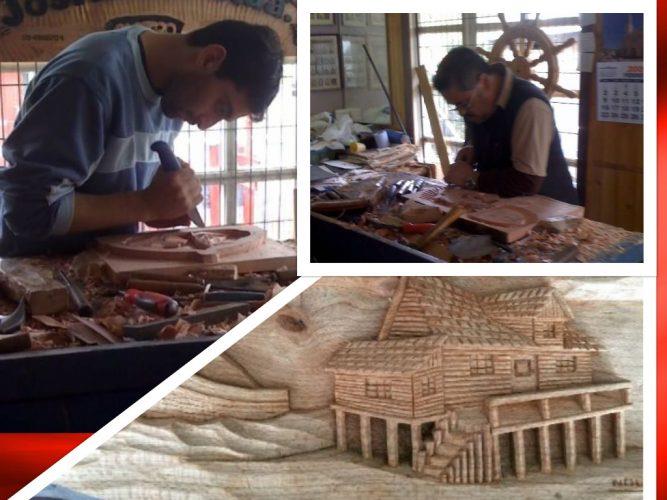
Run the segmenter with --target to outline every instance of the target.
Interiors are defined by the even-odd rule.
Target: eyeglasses
[[[460,115],[464,115],[469,110],[474,95],[477,88],[476,85],[472,90],[472,91],[469,97],[465,102],[454,105],[450,107],[450,112],[458,111]]]

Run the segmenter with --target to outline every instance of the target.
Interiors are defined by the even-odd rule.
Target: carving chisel
[[[161,164],[164,169],[169,172],[174,172],[180,169],[180,163],[167,143],[163,141],[156,141],[151,145],[151,149],[157,153],[160,159]],[[206,227],[204,222],[196,207],[195,207],[187,213],[191,220],[199,227]]]
[[[58,271],[58,277],[63,284],[65,285],[72,303],[72,305],[77,314],[84,317],[89,317],[93,315],[93,309],[90,303],[87,299],[83,291],[78,285],[70,280],[62,271]]]
[[[152,312],[167,317],[175,316],[179,310],[179,304],[172,298],[156,292],[142,291],[135,289],[129,289],[125,291],[120,291],[119,294],[125,301],[149,312]]]

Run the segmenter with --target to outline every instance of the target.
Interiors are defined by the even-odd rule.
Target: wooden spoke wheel
[[[578,97],[578,93],[564,88],[558,84],[559,75],[558,56],[560,52],[576,43],[575,39],[571,38],[559,45],[554,45],[549,38],[538,26],[538,17],[533,21],[525,21],[512,26],[508,25],[503,14],[498,14],[503,28],[503,33],[493,46],[490,52],[478,47],[477,51],[488,58],[491,63],[503,62],[520,78],[537,82],[541,85],[545,93],[549,98],[558,95],[574,98]],[[547,65],[547,77],[540,76],[533,70],[544,61]],[[511,52],[513,59],[507,60],[503,56],[508,48]]]

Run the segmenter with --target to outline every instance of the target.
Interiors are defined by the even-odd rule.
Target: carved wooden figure
[[[541,471],[547,473],[553,472],[550,427],[561,428],[565,469],[574,470],[577,459],[577,421],[585,421],[592,463],[602,462],[602,417],[614,418],[616,455],[621,457],[625,454],[624,412],[632,406],[629,400],[630,381],[620,379],[600,381],[594,378],[591,359],[601,348],[572,327],[572,312],[557,291],[547,286],[479,296],[443,281],[401,278],[377,339],[347,342],[329,361],[326,370],[334,375],[334,404],[338,449],[347,450],[346,415],[357,415],[360,420],[360,438],[364,459],[372,458],[370,418],[384,420],[386,430],[388,465],[398,466],[398,434],[400,425],[410,426],[412,467],[417,473],[450,483],[480,483],[500,480],[508,472],[501,467],[502,447],[511,442],[515,476],[520,480],[526,477],[526,434],[537,432]]]

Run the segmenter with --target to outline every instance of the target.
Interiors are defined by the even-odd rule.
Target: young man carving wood
[[[163,34],[138,26],[88,35],[68,47],[47,64],[30,83],[13,131],[3,145],[3,154],[10,167],[0,170],[0,256],[35,254],[50,251],[75,251],[99,234],[136,232],[138,221],[157,227],[167,227],[188,223],[187,212],[202,201],[201,186],[193,170],[186,163],[179,171],[166,173],[160,169],[157,155],[149,149],[157,139],[172,143],[184,120],[204,130],[222,120],[232,121],[247,114],[259,120],[277,93],[282,73],[283,55],[278,37],[270,28],[237,21],[221,21],[186,34]]]
[[[549,100],[541,90],[530,82],[517,77],[503,64],[489,64],[473,50],[465,47],[458,47],[451,50],[440,63],[433,81],[434,86],[465,120],[470,144],[460,150],[446,178],[449,183],[475,188],[505,197],[541,194],[569,203],[578,204],[578,199],[563,153]]]

